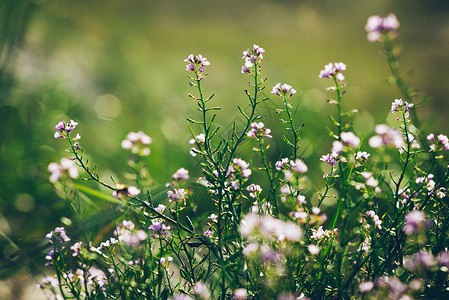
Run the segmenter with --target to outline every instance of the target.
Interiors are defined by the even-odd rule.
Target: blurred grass
[[[327,135],[328,115],[335,108],[326,104],[328,82],[318,79],[318,72],[330,61],[343,61],[349,66],[346,75],[348,86],[344,101],[346,109],[358,108],[360,113],[354,124],[356,132],[369,134],[375,123],[384,122],[392,100],[400,96],[396,89],[386,83],[389,68],[378,54],[381,46],[367,42],[364,26],[369,15],[395,13],[401,23],[398,41],[403,47],[402,70],[413,73],[408,79],[418,90],[434,99],[420,111],[430,130],[447,134],[449,122],[446,116],[448,112],[449,78],[449,3],[441,0],[355,1],[254,1],[179,1],[107,0],[49,1],[8,0],[1,4],[0,59],[1,74],[0,131],[0,229],[21,247],[23,254],[15,257],[15,264],[22,265],[27,254],[52,227],[59,225],[61,216],[72,217],[68,204],[56,197],[48,180],[47,165],[65,155],[65,143],[52,138],[54,125],[62,119],[78,121],[83,146],[106,180],[111,176],[122,182],[128,153],[120,148],[120,142],[128,132],[142,130],[153,138],[152,153],[148,160],[151,174],[161,186],[181,165],[198,174],[198,166],[188,153],[190,136],[185,118],[198,116],[194,104],[186,95],[190,90],[183,60],[191,53],[201,54],[211,61],[205,86],[206,91],[215,93],[215,105],[224,107],[217,119],[225,132],[238,117],[236,106],[246,104],[245,90],[248,78],[240,73],[242,51],[256,43],[266,49],[263,69],[268,78],[266,96],[277,82],[287,82],[298,90],[298,121],[306,124],[302,142],[305,158],[312,170],[319,170],[318,158],[330,149],[330,141],[322,137]],[[260,108],[266,115],[264,121],[279,138],[282,132],[273,109],[281,104],[274,98]],[[1,239],[0,252],[6,259],[11,255],[7,241]],[[281,154],[280,143],[272,143],[273,160]],[[2,270],[15,270],[12,264]]]

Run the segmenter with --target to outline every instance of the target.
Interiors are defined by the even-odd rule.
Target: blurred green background
[[[120,143],[129,131],[142,130],[153,138],[152,153],[148,160],[150,171],[157,184],[164,184],[181,165],[199,176],[198,167],[188,152],[190,135],[185,117],[197,117],[196,106],[186,94],[190,92],[184,60],[190,53],[205,55],[211,63],[207,70],[210,75],[204,83],[206,91],[216,93],[214,105],[224,107],[218,118],[224,134],[238,117],[237,105],[247,105],[243,90],[247,87],[248,77],[240,73],[242,51],[255,43],[265,48],[263,70],[268,79],[266,93],[278,82],[289,83],[299,92],[295,100],[299,103],[298,120],[306,123],[302,143],[306,160],[312,170],[318,168],[319,157],[329,151],[330,145],[327,135],[328,115],[335,110],[325,102],[329,95],[324,89],[331,83],[318,78],[319,72],[327,62],[341,61],[349,65],[346,74],[348,85],[345,101],[345,109],[357,108],[360,112],[354,123],[355,132],[370,134],[376,123],[385,122],[392,100],[400,97],[398,90],[387,83],[388,66],[379,54],[381,46],[367,42],[364,26],[369,15],[395,13],[401,24],[398,41],[403,48],[401,65],[407,79],[423,96],[428,95],[432,100],[418,110],[427,132],[448,133],[449,117],[449,1],[443,0],[351,0],[277,0],[178,1],[132,0],[2,0],[0,6],[0,231],[10,238],[0,237],[0,278],[8,278],[19,266],[29,270],[39,269],[29,258],[41,253],[40,240],[48,231],[60,224],[61,216],[72,217],[68,204],[57,197],[48,181],[47,165],[65,155],[65,142],[53,139],[54,127],[59,121],[73,119],[79,122],[77,130],[82,136],[81,143],[106,180],[112,175],[120,180],[127,169],[128,152],[120,148]],[[281,104],[274,98],[262,105],[260,112],[266,114],[264,121],[280,138],[282,131],[274,111]],[[273,156],[282,151],[278,143],[272,142]],[[20,250],[11,245],[12,240]]]

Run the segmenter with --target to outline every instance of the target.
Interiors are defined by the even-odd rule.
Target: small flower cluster
[[[254,184],[250,184],[246,189],[249,193],[250,197],[255,198],[257,198],[260,194],[262,192],[262,188],[258,185]]]
[[[52,231],[46,235],[46,239],[53,245],[45,258],[48,262],[44,265],[49,266],[54,263],[57,253],[58,252],[65,248],[62,244],[66,242],[70,241],[70,238],[66,235],[65,228],[61,227],[56,227],[54,231]]]
[[[193,146],[190,150],[190,154],[193,156],[195,156],[199,153],[201,153],[201,149],[204,144],[205,142],[205,135],[206,134],[202,133],[198,135],[194,137],[196,138],[190,140],[189,143],[189,144],[196,145],[200,148],[200,150],[199,150],[194,147]]]
[[[152,139],[142,131],[138,131],[140,132],[131,132],[127,135],[125,140],[123,140],[121,144],[122,148],[126,149],[131,150],[132,153],[137,154],[141,156],[147,156],[151,153],[150,149],[146,146],[152,143]]]
[[[247,132],[247,136],[251,138],[259,139],[261,137],[267,137],[272,138],[271,134],[270,136],[271,130],[268,128],[264,128],[264,126],[265,126],[263,122],[254,122],[249,125],[253,128],[251,130]]]
[[[59,122],[55,127],[56,131],[57,130],[54,135],[55,138],[66,138],[68,134],[74,130],[78,124],[79,123],[72,120],[71,119],[70,123],[67,123],[64,121]],[[81,138],[78,133],[78,135],[73,139],[75,140]]]
[[[149,226],[149,229],[154,232],[151,235],[151,237],[158,237],[165,238],[171,228],[170,226],[166,226],[161,220],[158,220],[156,219],[152,221],[152,225]]]
[[[186,190],[182,188],[175,188],[172,190],[167,191],[167,195],[169,199],[170,202],[176,202],[180,200],[184,201],[185,204],[186,198],[188,194]]]
[[[334,151],[330,153],[322,156],[320,159],[320,160],[325,162],[331,167],[337,165],[337,164],[339,160],[339,156],[337,152]]]
[[[367,222],[367,218],[369,218],[374,226],[378,228],[379,230],[382,229],[382,219],[381,221],[379,217],[373,210],[369,210],[363,215],[360,221],[364,226],[367,230],[368,229],[372,226]]]
[[[242,59],[246,60],[245,61],[245,65],[241,67],[241,72],[244,73],[251,73],[251,68],[257,65],[259,68],[257,71],[256,69],[257,73],[260,69],[260,64],[262,62],[263,58],[263,53],[266,51],[258,45],[254,44],[252,50],[248,49],[244,51],[243,50],[243,55]]]
[[[406,101],[401,100],[403,99],[395,99],[392,103],[391,107],[391,111],[392,113],[397,111],[404,112],[406,117],[408,117],[408,112],[414,105],[413,103],[409,103]]]
[[[344,81],[345,77],[344,76],[341,72],[342,72],[346,70],[346,66],[344,63],[340,62],[335,62],[337,63],[330,63],[324,66],[324,69],[320,71],[319,78],[336,78],[338,82],[340,82]]]
[[[381,41],[382,34],[393,33],[398,29],[400,25],[399,22],[394,14],[390,14],[385,17],[378,15],[374,15],[369,17],[365,26],[365,29],[368,33],[367,39],[371,42]]]
[[[333,237],[338,233],[338,229],[336,228],[335,228],[331,230],[327,229],[325,230],[324,231],[323,226],[319,226],[319,228],[318,229],[312,228],[312,233],[311,238],[318,241],[332,237]]]
[[[179,181],[182,181],[180,182],[187,180],[189,177],[189,171],[184,168],[180,168],[172,175],[172,179]]]
[[[230,178],[231,180],[231,186],[236,190],[240,188],[240,184],[244,181],[248,179],[248,178],[252,173],[251,169],[249,167],[249,163],[246,162],[240,158],[234,158],[232,164],[230,164],[226,173],[226,176]]]
[[[207,59],[206,57],[202,57],[202,55],[199,55],[195,56],[192,54],[190,54],[187,59],[183,60],[188,63],[186,66],[186,70],[189,71],[193,72],[197,72],[200,74],[204,72],[204,68],[202,67],[210,65],[210,63]],[[203,78],[205,77],[200,77]]]
[[[292,86],[285,84],[277,83],[273,88],[271,92],[273,94],[280,96],[284,98],[289,98],[296,94],[296,90],[292,88]]]
[[[433,143],[430,146],[430,151],[432,151],[434,152],[441,149],[444,150],[449,150],[449,139],[446,135],[440,134],[437,137],[437,139],[435,139],[435,135],[432,133],[427,136],[427,140],[428,140]]]
[[[369,145],[373,148],[378,148],[384,146],[391,146],[397,149],[401,149],[405,147],[405,143],[401,133],[397,130],[388,126],[389,125],[380,124],[375,126],[375,132],[377,134],[369,139]]]

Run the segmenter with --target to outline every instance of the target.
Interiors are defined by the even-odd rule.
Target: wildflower
[[[82,244],[82,242],[80,241],[75,243],[69,248],[74,251],[73,252],[72,256],[77,257],[79,253],[79,249],[81,248]]]
[[[435,139],[435,135],[433,134],[429,134],[426,138],[434,144],[430,145],[430,150],[432,151],[441,150],[439,149],[449,150],[449,139],[446,135],[440,134],[438,135],[436,141]]]
[[[60,244],[64,242],[70,241],[70,238],[66,235],[64,227],[56,227],[55,229],[46,235],[46,239],[50,241],[50,243],[54,244],[55,245]]]
[[[205,135],[206,134],[202,133],[196,136],[195,137],[195,138],[190,140],[189,143],[192,144],[203,144],[205,141]]]
[[[296,94],[296,90],[292,88],[292,86],[285,84],[278,83],[272,88],[272,92],[271,93],[282,97],[285,98],[289,98]]]
[[[334,152],[332,152],[332,153],[324,155],[320,158],[321,161],[325,161],[330,166],[335,166],[338,162],[338,153]]]
[[[59,122],[55,127],[56,131],[57,130],[54,135],[55,138],[63,138],[67,137],[67,134],[74,130],[78,124],[79,123],[72,120],[68,124],[64,121]],[[78,139],[81,137],[78,135],[77,134],[76,139]]]
[[[168,232],[171,228],[170,226],[166,226],[165,224],[160,221],[153,220],[152,223],[153,224],[149,226],[149,229],[156,233],[151,236],[162,237],[166,237]]]
[[[394,148],[401,149],[405,147],[405,143],[403,139],[402,135],[399,131],[384,124],[379,124],[381,125],[376,125],[375,130],[376,135],[370,138],[369,145],[373,148],[378,148],[385,145],[388,146],[393,146]]]
[[[140,132],[131,132],[127,135],[125,140],[123,140],[121,144],[122,148],[131,150],[132,153],[137,154],[141,156],[148,156],[150,153],[150,149],[146,146],[152,143],[152,139],[142,131],[138,131]]]
[[[382,222],[378,216],[373,210],[370,210],[366,212],[360,221],[363,223],[367,221],[366,220],[365,217],[369,217],[374,224],[378,229],[382,229],[382,225],[381,227]],[[367,223],[365,227],[369,228],[371,226],[368,224]]]
[[[251,73],[251,72],[250,68],[255,67],[253,66],[258,65],[259,69],[255,71],[258,72],[260,68],[260,63],[262,62],[263,58],[263,53],[266,51],[258,45],[254,44],[252,50],[248,49],[244,51],[243,50],[243,55],[242,59],[246,60],[245,61],[245,65],[242,68],[242,73]]]
[[[240,180],[245,180],[250,176],[252,172],[249,168],[249,163],[247,163],[243,160],[239,158],[234,158],[232,164],[230,164],[226,173],[226,176],[229,176],[231,180],[231,186],[235,189],[237,190],[239,188],[239,184]]]
[[[365,30],[369,33],[367,37],[370,42],[376,42],[381,40],[382,34],[393,33],[394,35],[395,30],[399,28],[399,22],[394,14],[390,14],[386,17],[382,17],[378,15],[374,15],[369,17],[365,26]]]
[[[370,155],[370,154],[364,151],[360,151],[355,154],[357,160],[361,160],[366,161]]]
[[[267,128],[264,128],[264,123],[262,122],[253,122],[251,125],[252,129],[247,133],[247,136],[253,138],[257,139],[260,137],[266,136],[267,137],[272,138],[271,134],[270,136],[271,130]]]
[[[162,257],[160,259],[160,264],[164,266],[164,267],[168,267],[168,266],[173,260],[174,259],[170,256],[166,257],[168,258]]]
[[[166,206],[162,204],[159,204],[158,207],[155,208],[156,211],[160,213],[163,213],[164,209],[165,211]]]
[[[214,214],[212,214],[207,218],[209,219],[215,223],[219,222],[218,221],[217,219],[218,217],[218,216]]]
[[[187,59],[183,60],[188,63],[186,66],[186,70],[188,71],[195,72],[196,69],[200,75],[203,71],[204,73],[204,68],[202,67],[210,65],[210,62],[204,57],[202,57],[202,55],[195,56],[192,54],[190,54]]]
[[[251,194],[248,194],[253,198],[257,198],[260,193],[262,192],[262,188],[258,185],[254,184],[252,184],[247,187],[247,191]]]
[[[181,168],[177,170],[175,174],[172,175],[172,178],[176,180],[183,181],[188,179],[189,178],[189,174],[188,170],[184,169],[185,168]]]
[[[285,169],[288,168],[289,164],[289,159],[287,158],[282,158],[281,160],[276,162],[275,165],[276,170],[280,171]]]
[[[179,188],[180,189],[175,189],[167,191],[167,196],[169,197],[169,201],[171,202],[175,202],[179,200],[186,200],[186,197],[187,193],[185,189]]]
[[[346,66],[344,63],[340,62],[336,63],[330,63],[324,66],[324,69],[320,71],[319,78],[335,78],[340,82],[344,81],[344,77],[342,73],[341,72],[346,70]]]
[[[408,112],[414,105],[413,103],[409,103],[400,99],[395,99],[391,106],[391,111],[392,113],[398,111],[404,112],[405,116],[407,117],[409,116]]]
[[[209,229],[207,230],[202,234],[207,237],[211,237],[213,235],[214,231],[212,231]]]

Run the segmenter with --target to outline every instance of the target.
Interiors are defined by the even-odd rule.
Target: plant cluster
[[[223,135],[216,121],[218,107],[211,106],[213,95],[205,95],[203,88],[210,62],[202,55],[191,55],[185,60],[191,86],[196,91],[189,95],[197,106],[199,116],[187,119],[192,136],[190,153],[201,166],[202,176],[193,179],[188,170],[180,167],[165,186],[165,197],[157,197],[162,191],[153,184],[145,158],[150,152],[151,137],[142,132],[130,132],[121,147],[131,151],[129,165],[133,170],[133,185],[109,184],[102,180],[97,169],[89,165],[75,130],[78,123],[61,121],[56,127],[55,138],[68,140],[70,157],[49,165],[50,179],[61,196],[73,202],[83,193],[100,194],[79,182],[80,175],[111,191],[102,197],[114,203],[118,211],[107,228],[95,237],[84,231],[74,241],[62,226],[45,236],[50,245],[46,265],[54,268],[56,274],[44,278],[39,285],[51,299],[377,299],[445,298],[449,296],[448,208],[448,162],[449,138],[443,134],[423,133],[416,115],[415,94],[406,84],[398,68],[398,52],[394,44],[399,24],[394,15],[369,17],[366,27],[369,41],[381,42],[395,82],[403,97],[392,102],[391,112],[396,118],[394,124],[378,124],[372,137],[357,137],[352,128],[352,119],[357,110],[345,111],[344,98],[347,85],[344,73],[347,67],[343,62],[328,63],[318,76],[331,82],[328,91],[335,96],[327,102],[337,108],[331,118],[329,153],[323,154],[319,162],[305,161],[300,149],[304,124],[295,119],[296,109],[291,103],[297,92],[291,85],[278,83],[271,90],[278,104],[277,113],[286,130],[282,138],[289,151],[275,161],[268,158],[269,147],[274,138],[257,107],[268,98],[262,96],[267,80],[262,74],[265,50],[257,44],[243,52],[242,74],[250,77],[246,107],[238,107],[243,123],[234,124],[230,133]],[[202,204],[193,185],[207,191],[207,200],[214,210],[199,214],[186,213]],[[321,182],[310,182],[308,164],[322,164],[326,169]],[[241,150],[243,144],[251,144],[252,154]]]

